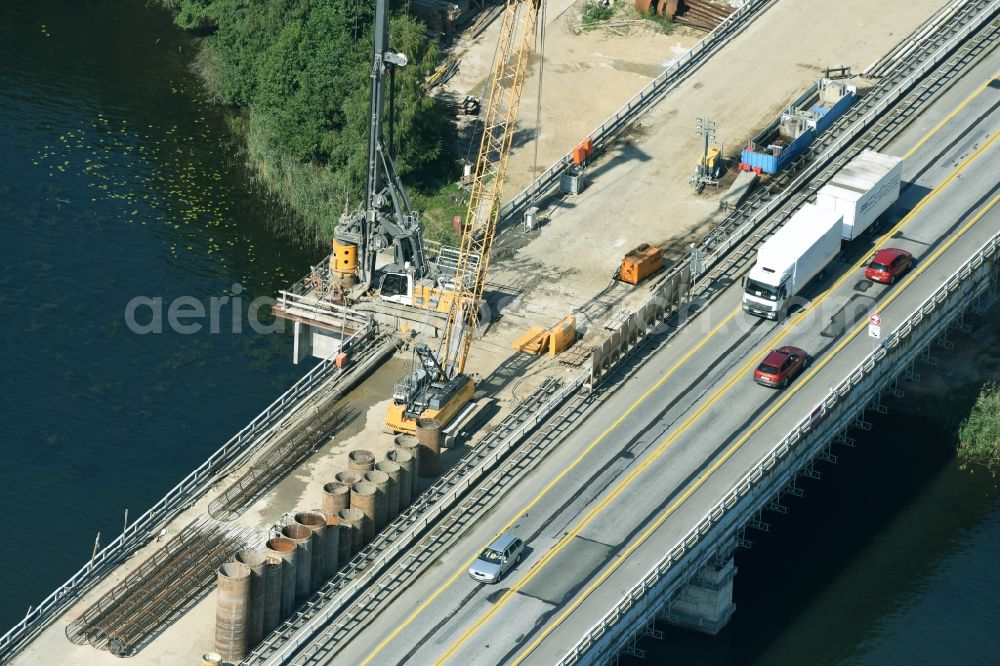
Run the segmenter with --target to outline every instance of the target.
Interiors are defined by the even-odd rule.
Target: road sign
[[[879,313],[873,313],[869,319],[868,335],[873,338],[880,339],[881,319]]]

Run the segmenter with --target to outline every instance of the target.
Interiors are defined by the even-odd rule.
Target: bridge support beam
[[[733,555],[738,544],[734,536],[726,542],[720,550],[677,594],[656,616],[659,621],[699,632],[715,635],[727,625],[737,606],[732,599],[733,581],[737,572]]]
[[[308,358],[312,353],[312,340],[311,327],[297,320],[293,322],[293,361],[296,365]]]

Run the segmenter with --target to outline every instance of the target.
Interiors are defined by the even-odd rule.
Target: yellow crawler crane
[[[470,400],[474,392],[474,382],[464,371],[484,291],[491,250],[501,206],[501,198],[522,89],[530,55],[533,50],[537,21],[541,0],[508,0],[503,13],[498,47],[490,82],[481,144],[472,181],[459,255],[451,282],[454,293],[443,338],[436,354],[423,342],[414,346],[415,362],[413,372],[396,383],[393,400],[388,409],[386,425],[390,431],[414,433],[417,418],[436,418],[443,428]]]

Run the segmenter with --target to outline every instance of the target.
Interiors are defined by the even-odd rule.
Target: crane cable
[[[539,56],[539,66],[538,89],[536,100],[536,113],[534,133],[534,154],[531,173],[531,179],[535,183],[536,193],[540,183],[537,172],[538,168],[539,144],[541,130],[542,108],[542,95],[545,55],[544,51],[546,22],[546,0],[540,0],[538,27],[536,38],[536,51]]]

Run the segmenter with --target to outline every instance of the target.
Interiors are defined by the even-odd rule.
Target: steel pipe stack
[[[341,534],[342,542],[346,545],[341,547],[341,558],[345,564],[349,561],[352,556],[360,551],[364,545],[363,540],[363,526],[365,519],[364,513],[356,507],[352,507],[341,511],[339,517],[342,526],[347,526],[349,530],[349,536]]]
[[[311,559],[312,531],[304,525],[293,523],[282,528],[282,535],[290,540],[296,545],[295,568],[296,572],[295,585],[295,604],[299,605],[311,595]]]
[[[326,518],[323,513],[316,511],[307,511],[295,514],[295,522],[308,528],[312,533],[312,542],[310,548],[311,560],[310,593],[318,589],[324,581],[325,567],[325,552]]]
[[[427,419],[421,418],[416,420],[416,436],[418,443],[419,475],[425,479],[439,475],[440,471],[441,431],[440,422],[435,419]]]
[[[394,449],[408,453],[412,459],[411,490],[411,502],[418,495],[416,478],[422,475],[419,465],[419,444],[415,436],[407,434],[401,434],[394,438]]]
[[[362,544],[365,545],[373,540],[375,532],[374,526],[376,513],[377,496],[377,490],[375,485],[367,481],[361,481],[352,485],[351,500],[351,506],[361,511],[365,515],[361,526]]]
[[[291,616],[295,608],[295,598],[297,575],[296,567],[297,561],[297,550],[295,542],[285,537],[279,537],[267,540],[266,551],[269,556],[276,557],[282,560],[281,571],[281,588],[279,622],[284,620]]]
[[[387,523],[393,520],[400,514],[400,480],[401,470],[399,465],[389,459],[376,464],[376,471],[383,472],[388,475],[387,496]]]
[[[264,578],[264,555],[259,551],[252,549],[243,549],[236,553],[235,560],[247,566],[250,571],[250,584],[247,617],[247,644],[250,649],[259,644],[263,638]]]
[[[323,491],[323,513],[328,518],[335,518],[339,515],[339,511],[343,509],[349,508],[350,496],[350,486],[338,481],[324,484]]]
[[[405,511],[412,501],[414,482],[414,465],[415,461],[413,455],[408,451],[399,448],[388,451],[387,456],[387,460],[395,463],[399,468],[398,496],[400,512]]]
[[[215,642],[216,649],[225,660],[238,663],[244,659],[248,650],[247,631],[247,617],[251,571],[246,565],[236,562],[230,562],[222,565],[217,572],[217,604]]]
[[[262,630],[264,638],[275,630],[281,621],[282,573],[283,561],[281,557],[270,554],[271,550],[267,550],[265,555],[264,572],[264,593],[262,619]]]
[[[375,459],[373,454],[369,451],[360,449],[349,452],[348,469],[360,474],[374,469]]]
[[[326,516],[326,522],[324,544],[324,580],[328,580],[334,576],[339,568],[340,532],[340,520],[336,517]]]
[[[382,471],[374,470],[365,473],[365,480],[371,483],[376,487],[375,506],[375,511],[373,535],[380,533],[387,523],[388,509],[388,497],[389,475]]]

